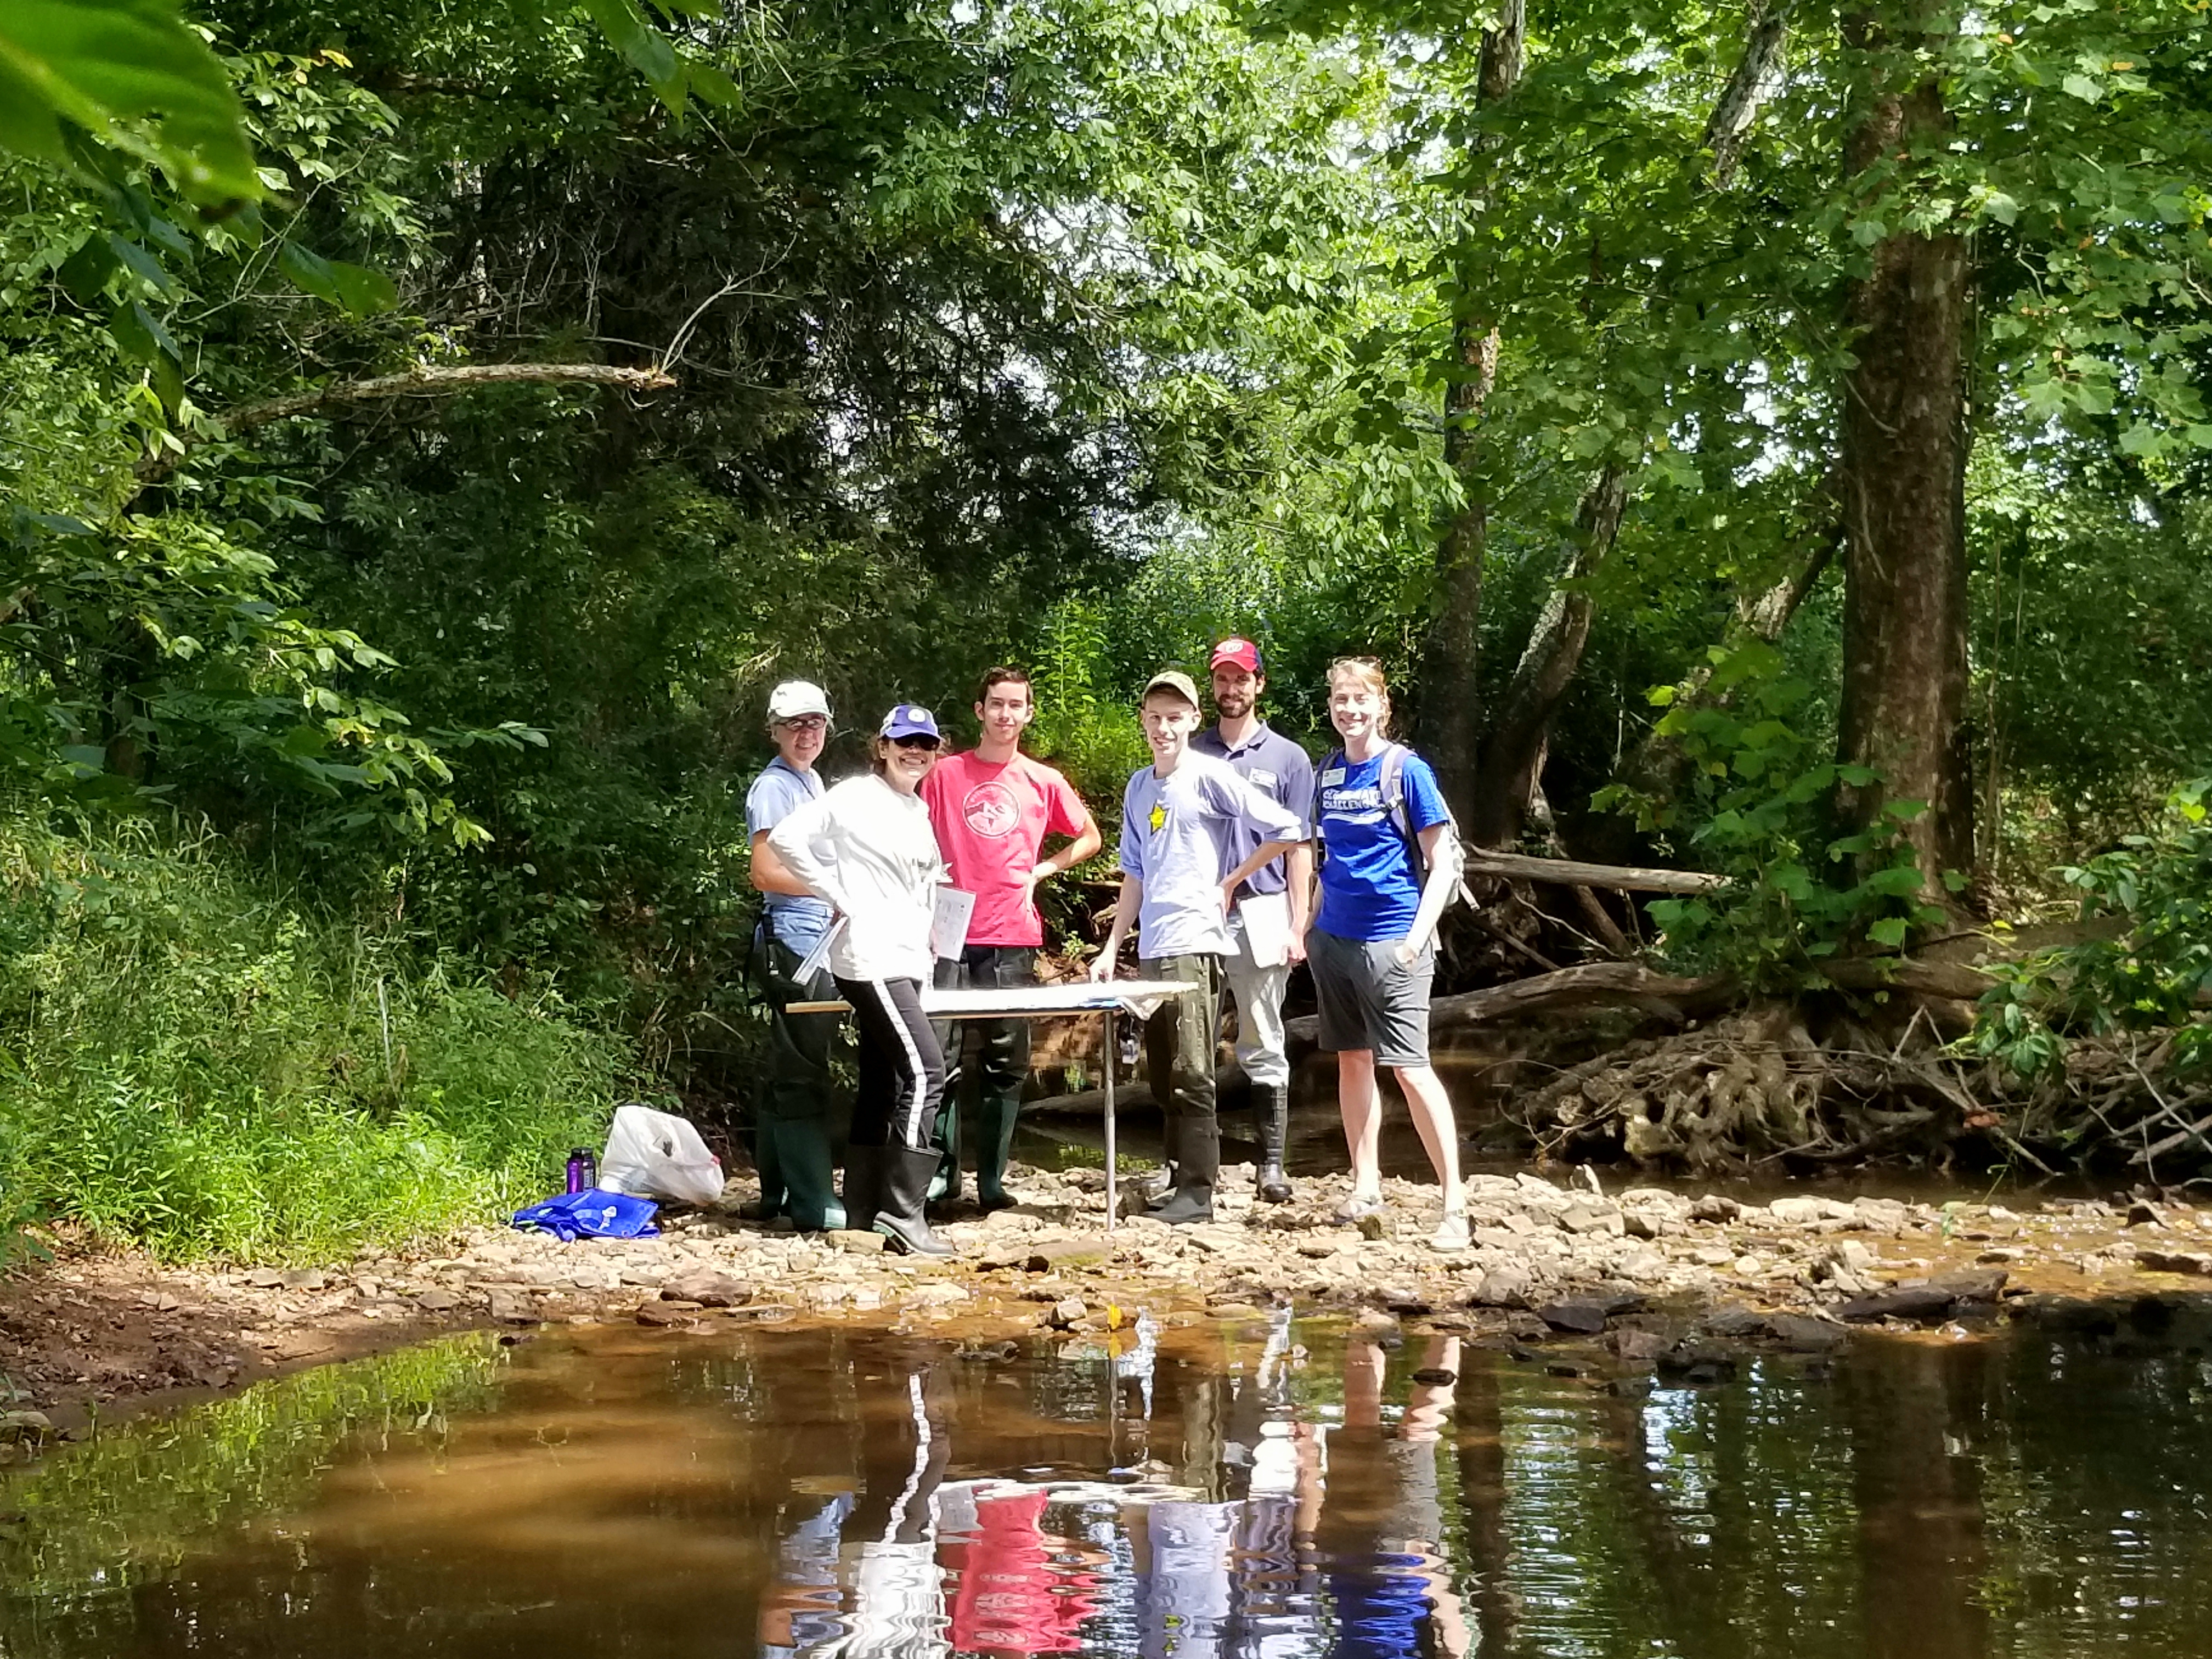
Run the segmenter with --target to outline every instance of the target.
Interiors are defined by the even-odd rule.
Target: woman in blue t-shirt
[[[1318,1001],[1320,1046],[1338,1054],[1340,1109],[1352,1163],[1353,1190],[1334,1218],[1346,1223],[1380,1211],[1378,1063],[1395,1071],[1442,1188],[1443,1215],[1430,1243],[1437,1250],[1462,1250],[1469,1242],[1458,1169],[1456,1132],[1449,1097],[1428,1060],[1428,1022],[1436,927],[1459,878],[1460,856],[1454,827],[1431,767],[1387,738],[1390,704],[1383,674],[1372,659],[1347,658],[1332,664],[1328,675],[1330,716],[1343,742],[1317,777],[1315,828],[1322,854],[1318,862],[1320,896],[1305,946]]]

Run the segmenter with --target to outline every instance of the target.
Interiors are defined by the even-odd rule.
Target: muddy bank
[[[1831,1347],[1854,1328],[1901,1327],[1958,1334],[1995,1318],[2027,1316],[2112,1329],[2133,1298],[2212,1289],[2212,1215],[2194,1207],[2065,1199],[2001,1204],[1793,1195],[1763,1203],[1646,1187],[1595,1192],[1586,1182],[1481,1174],[1467,1182],[1474,1247],[1452,1256],[1426,1248],[1437,1205],[1432,1186],[1388,1182],[1389,1212],[1358,1228],[1328,1221],[1347,1178],[1305,1178],[1289,1206],[1253,1202],[1249,1168],[1228,1170],[1216,1223],[1178,1230],[1133,1217],[1106,1234],[1101,1171],[1016,1170],[1017,1209],[943,1224],[961,1258],[930,1263],[884,1254],[873,1235],[799,1236],[738,1220],[735,1183],[723,1209],[668,1216],[660,1238],[574,1243],[489,1228],[435,1255],[369,1254],[318,1269],[175,1269],[134,1257],[73,1253],[0,1286],[0,1457],[82,1431],[100,1416],[246,1385],[281,1370],[365,1353],[458,1327],[611,1322],[697,1328],[860,1317],[981,1338],[1047,1327],[1085,1335],[1114,1328],[1142,1308],[1172,1323],[1243,1316],[1288,1303],[1303,1311],[1352,1310],[1509,1344],[1601,1335],[1623,1358],[1660,1368],[1718,1364],[1709,1341]]]

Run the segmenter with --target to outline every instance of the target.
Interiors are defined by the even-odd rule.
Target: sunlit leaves
[[[157,164],[188,197],[209,204],[252,199],[261,193],[237,98],[205,40],[182,22],[173,0],[9,0],[0,10],[0,145],[61,163],[74,161],[68,140],[69,125]]]

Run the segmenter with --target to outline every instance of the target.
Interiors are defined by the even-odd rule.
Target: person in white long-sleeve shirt
[[[920,999],[934,970],[930,937],[935,890],[947,874],[919,787],[935,762],[941,739],[934,718],[927,708],[904,703],[892,709],[879,728],[872,772],[840,783],[779,822],[766,843],[785,872],[840,913],[830,949],[830,965],[842,994],[853,1006],[859,1040],[859,1083],[847,1157],[844,1202],[849,1226],[883,1232],[899,1249],[930,1255],[955,1253],[932,1232],[923,1214],[927,1188],[943,1153],[936,1121],[945,1079],[942,1052]]]

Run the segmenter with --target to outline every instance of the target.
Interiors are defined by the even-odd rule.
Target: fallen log
[[[1725,884],[1725,878],[1708,873],[1651,867],[1621,866],[1470,848],[1465,853],[1465,871],[1467,874],[1540,882],[1569,887],[1604,887],[1620,890],[1690,894],[1709,891]]]
[[[1668,975],[1629,962],[1599,962],[1577,965],[1498,986],[1436,999],[1431,1006],[1430,1028],[1432,1034],[1497,1020],[1532,1016],[1575,1007],[1623,1003],[1670,1018],[1693,1018],[1727,1006],[1735,1000],[1738,988],[1732,975],[1717,975],[1692,977]],[[1293,1049],[1312,1045],[1317,1039],[1317,1018],[1309,1016],[1285,1021],[1285,1036]]]
[[[1601,962],[1577,965],[1503,985],[1437,999],[1431,1004],[1431,1034],[1495,1021],[1610,1004],[1633,1006],[1675,1024],[1717,1012],[1735,1000],[1738,986],[1731,975],[1677,976],[1661,974],[1630,962]],[[1041,1115],[1096,1113],[1103,1109],[1103,1091],[1094,1089],[1039,1099],[1025,1104],[1024,1112]],[[1295,1060],[1317,1042],[1317,1018],[1310,1015],[1285,1022],[1286,1046]],[[1234,1106],[1249,1085],[1242,1068],[1233,1062],[1218,1069],[1216,1085],[1222,1104]],[[1150,1091],[1134,1078],[1117,1083],[1117,1101],[1121,1105],[1152,1104]]]

